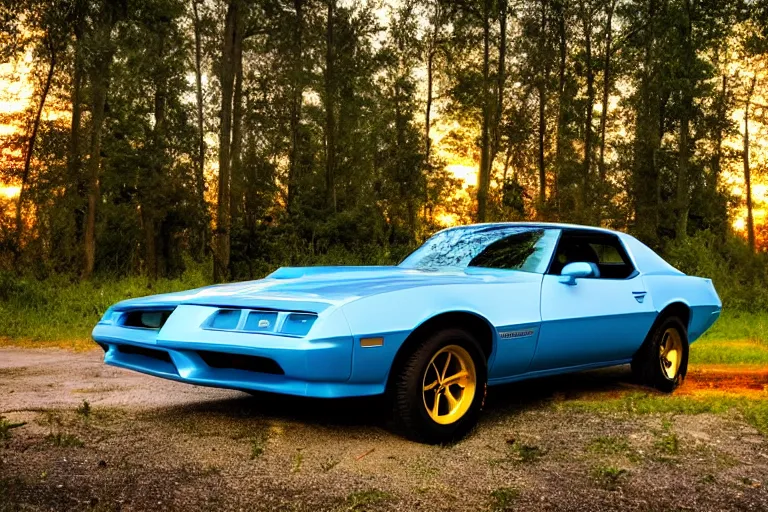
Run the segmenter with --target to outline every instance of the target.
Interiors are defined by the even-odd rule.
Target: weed
[[[675,396],[661,395],[651,392],[634,392],[619,398],[607,398],[600,396],[596,398],[559,401],[554,406],[558,408],[565,408],[584,412],[613,414],[617,413],[638,414],[650,414],[657,413],[693,415],[705,413],[722,414],[732,410],[739,411],[748,423],[764,434],[768,434],[768,400],[742,397],[719,393],[693,397],[689,396]]]
[[[91,413],[91,406],[88,400],[84,399],[81,404],[76,410],[77,413],[85,418],[89,417]]]
[[[701,478],[701,482],[705,484],[714,484],[716,481],[714,475],[710,474],[706,474]]]
[[[266,446],[266,439],[262,436],[260,436],[251,440],[251,460],[261,457],[264,453]]]
[[[321,464],[321,469],[325,472],[329,471],[334,468],[334,467],[340,463],[340,459],[332,458],[334,457],[329,457],[326,461]]]
[[[53,445],[57,447],[69,448],[70,447],[80,447],[84,446],[84,442],[80,439],[74,435],[66,433],[60,432],[51,433],[46,436],[45,440]]]
[[[627,470],[611,466],[598,466],[593,470],[592,475],[601,487],[611,491],[617,489],[623,476],[627,474]]]
[[[587,450],[593,453],[604,455],[622,455],[631,452],[632,450],[628,442],[625,438],[614,436],[600,436],[593,439],[587,446]]]
[[[519,497],[520,493],[519,489],[511,487],[502,487],[492,491],[490,495],[492,503],[490,508],[495,511],[503,511],[512,509],[515,502]]]
[[[7,440],[11,438],[11,429],[17,428],[25,425],[25,422],[13,423],[4,418],[5,417],[0,416],[0,440]]]
[[[291,471],[292,473],[296,473],[300,472],[303,461],[303,455],[300,450],[299,448],[293,458],[293,465]]]
[[[661,435],[661,437],[656,441],[654,445],[659,452],[663,455],[671,456],[675,456],[679,454],[679,437],[673,432],[669,432]]]
[[[347,511],[358,511],[365,510],[370,506],[392,498],[389,493],[375,489],[369,489],[371,490],[357,491],[349,494],[346,499]]]
[[[538,446],[519,443],[515,443],[511,445],[512,456],[519,462],[524,463],[533,463],[539,460],[546,452]]]

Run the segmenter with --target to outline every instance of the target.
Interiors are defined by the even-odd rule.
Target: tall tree
[[[102,136],[108,90],[110,82],[109,77],[115,50],[113,38],[113,29],[125,13],[125,3],[108,0],[101,0],[95,14],[94,26],[89,37],[89,51],[93,53],[88,71],[90,87],[91,127],[87,180],[87,212],[85,221],[84,244],[84,262],[82,277],[88,278],[93,274],[96,252],[96,213],[100,199],[100,193]]]

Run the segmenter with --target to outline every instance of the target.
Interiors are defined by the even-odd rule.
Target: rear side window
[[[563,233],[549,271],[550,274],[560,275],[563,267],[569,263],[580,262],[594,263],[598,267],[601,279],[624,279],[634,275],[635,271],[626,251],[617,237],[608,234],[573,231]]]

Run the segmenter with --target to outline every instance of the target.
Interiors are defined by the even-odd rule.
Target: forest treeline
[[[666,254],[684,254],[689,236],[721,253],[733,244],[730,211],[746,206],[749,251],[758,252],[762,238],[752,216],[752,175],[762,171],[750,161],[750,134],[763,124],[768,3],[724,0],[409,0],[355,2],[331,0],[0,0],[0,61],[28,64],[32,92],[27,110],[2,113],[0,123],[17,127],[3,137],[2,183],[20,186],[20,195],[4,199],[0,236],[0,265],[6,270],[44,277],[59,274],[88,278],[95,273],[163,277],[180,275],[186,262],[212,260],[215,281],[260,276],[269,268],[344,253],[343,261],[395,261],[452,215],[457,221],[537,220],[585,223],[627,230]],[[478,182],[465,192],[450,166],[458,159],[474,162]],[[744,177],[747,204],[725,184],[728,176]]]

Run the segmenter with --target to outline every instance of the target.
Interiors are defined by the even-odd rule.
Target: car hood
[[[116,305],[116,309],[139,307],[155,307],[188,304],[227,307],[255,307],[319,312],[330,306],[345,303],[362,297],[416,287],[458,284],[475,284],[485,282],[529,282],[533,279],[541,279],[540,275],[522,272],[472,268],[468,269],[422,270],[383,266],[377,267],[357,267],[283,267],[261,280],[210,286],[183,292],[157,295],[124,301]]]

